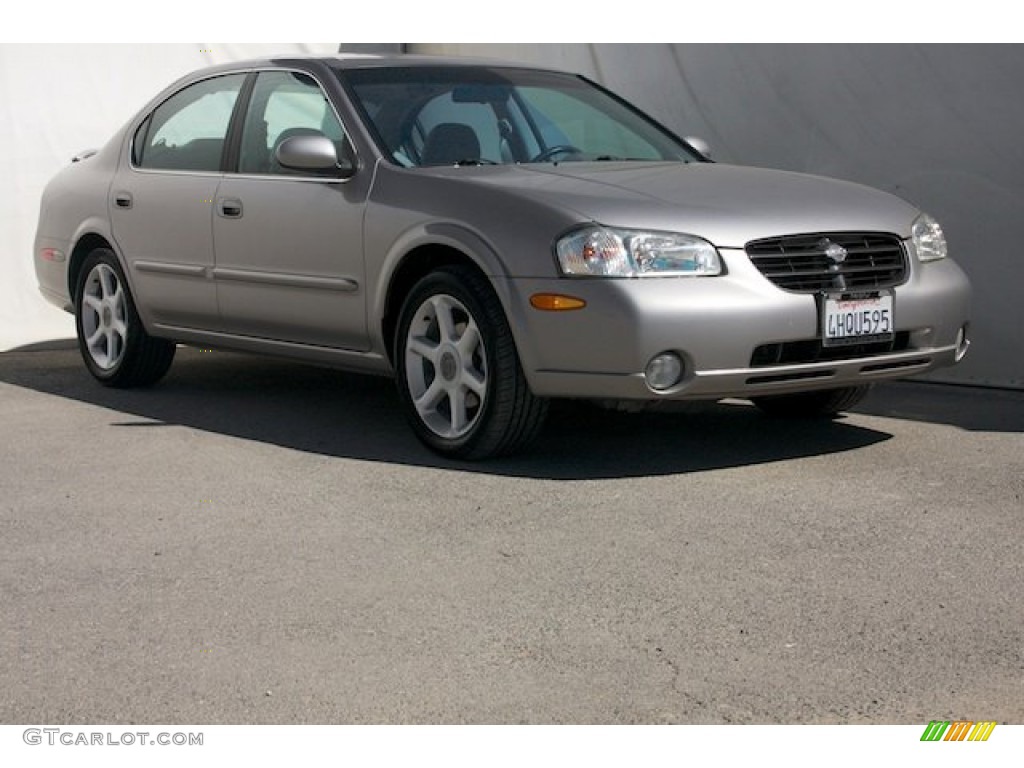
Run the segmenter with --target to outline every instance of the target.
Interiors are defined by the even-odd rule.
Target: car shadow
[[[875,388],[863,402],[853,410],[858,413],[882,417],[954,426],[969,431],[1008,432],[1024,432],[1024,391],[945,384],[921,381],[900,381]]]
[[[746,403],[688,405],[677,411],[632,414],[599,409],[587,403],[555,402],[541,438],[528,454],[483,462],[450,461],[434,455],[415,439],[401,412],[393,384],[389,380],[254,356],[181,347],[169,374],[157,387],[119,391],[101,386],[88,375],[75,348],[0,354],[0,382],[112,410],[112,429],[152,429],[178,425],[323,455],[507,476],[578,480],[677,474],[772,462],[857,449],[890,439],[887,433],[842,422],[795,422],[768,420]]]

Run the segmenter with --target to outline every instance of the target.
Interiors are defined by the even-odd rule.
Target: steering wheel
[[[572,145],[565,144],[552,146],[542,151],[531,159],[530,162],[541,162],[549,160],[560,154],[581,154],[582,150]]]

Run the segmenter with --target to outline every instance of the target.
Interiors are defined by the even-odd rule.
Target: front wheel
[[[768,415],[785,418],[830,418],[857,405],[870,392],[871,384],[856,386],[791,394],[767,396],[752,399],[753,403]]]
[[[412,289],[401,309],[395,346],[398,391],[408,418],[419,439],[441,455],[465,459],[484,459],[521,450],[540,433],[547,411],[547,402],[531,393],[522,371],[514,341],[498,299],[486,279],[466,267],[448,265],[426,276]]]
[[[172,342],[148,336],[137,313],[131,294],[117,258],[111,250],[100,247],[87,256],[81,270],[75,293],[75,315],[79,347],[86,366],[94,377],[108,387],[150,386],[164,376],[173,361],[175,346]]]

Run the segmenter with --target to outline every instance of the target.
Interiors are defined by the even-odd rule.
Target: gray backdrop
[[[1024,45],[679,45],[409,44],[411,52],[464,54],[542,63],[587,74],[628,98],[679,133],[701,136],[710,142],[717,160],[823,174],[856,181],[896,193],[931,213],[942,223],[953,255],[968,273],[974,286],[973,347],[963,365],[936,374],[940,380],[1024,388],[1024,315],[1022,243],[1024,239]]]

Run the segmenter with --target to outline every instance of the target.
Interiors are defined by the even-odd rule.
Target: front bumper
[[[761,365],[755,361],[755,350],[766,345],[813,341],[820,338],[820,310],[815,295],[783,291],[763,277],[740,250],[721,250],[728,274],[709,278],[579,279],[514,279],[507,282],[509,315],[526,375],[534,392],[539,396],[630,399],[711,399],[754,396],[849,386],[918,374],[956,363],[966,351],[970,290],[965,274],[950,260],[922,264],[913,259],[907,282],[894,289],[895,330],[904,340],[903,349],[845,359]],[[686,373],[678,384],[663,392],[648,387],[643,371],[651,358],[669,351],[683,359]],[[583,299],[588,305],[582,310],[555,312],[536,310],[529,305],[529,296],[542,292],[566,294]]]

